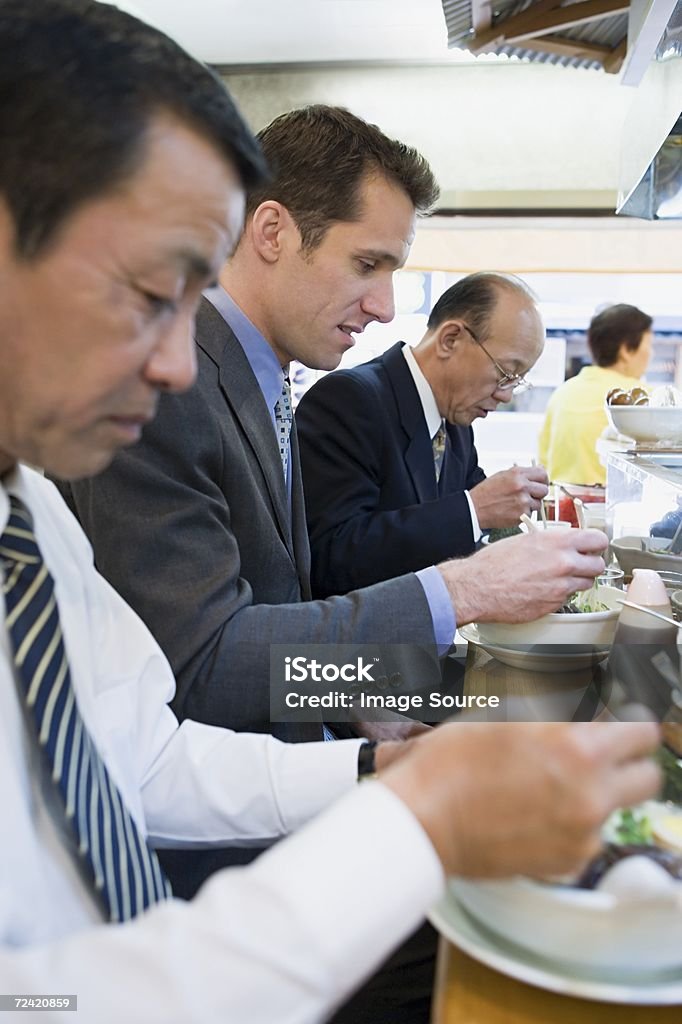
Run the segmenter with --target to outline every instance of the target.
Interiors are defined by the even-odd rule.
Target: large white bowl
[[[612,425],[617,432],[640,442],[654,442],[669,441],[674,444],[682,443],[682,407],[620,406],[606,406],[606,411]]]
[[[488,644],[495,647],[524,649],[539,647],[548,655],[565,653],[570,654],[578,648],[589,648],[608,649],[613,641],[624,592],[609,586],[601,586],[597,588],[597,598],[609,607],[608,611],[572,614],[552,613],[527,623],[514,624],[492,623],[477,623],[478,634],[482,645]]]
[[[473,882],[451,878],[450,884],[456,897],[469,913],[489,930],[509,942],[548,960],[596,972],[609,971],[648,972],[682,967],[682,904],[673,895],[625,899],[603,891],[592,891],[536,883],[524,877],[501,881]]]

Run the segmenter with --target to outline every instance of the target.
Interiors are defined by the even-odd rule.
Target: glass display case
[[[613,541],[625,536],[646,537],[652,535],[671,538],[677,524],[682,516],[682,450],[678,452],[661,452],[642,454],[629,454],[625,452],[611,452],[608,457],[607,472],[606,513],[607,531]]]

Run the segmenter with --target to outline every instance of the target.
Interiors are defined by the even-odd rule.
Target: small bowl
[[[612,566],[608,566],[597,578],[597,584],[600,586],[611,586],[622,590],[624,585],[624,570]]]
[[[638,442],[654,442],[669,441],[675,444],[682,442],[682,407],[620,406],[605,405],[607,415],[614,429],[620,434],[633,439]]]
[[[682,556],[669,555],[664,551],[651,550],[659,544],[667,547],[671,542],[666,538],[646,538],[635,536],[625,536],[611,542],[611,548],[626,576],[631,576],[634,569],[639,568],[645,568],[657,571],[682,572]]]

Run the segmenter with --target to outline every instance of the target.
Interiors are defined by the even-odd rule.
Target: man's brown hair
[[[357,220],[361,216],[360,185],[365,177],[374,173],[382,175],[405,191],[418,213],[427,213],[438,199],[439,189],[428,163],[417,150],[385,135],[376,125],[370,124],[343,108],[324,105],[313,105],[282,114],[257,135],[273,175],[269,183],[252,191],[249,197],[247,216],[264,200],[275,200],[284,205],[295,220],[301,235],[303,250],[312,250],[320,244],[327,230],[333,223]]]

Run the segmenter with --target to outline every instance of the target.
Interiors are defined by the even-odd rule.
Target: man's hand
[[[520,873],[541,877],[578,872],[600,849],[600,828],[614,808],[631,805],[657,794],[661,775],[650,757],[660,739],[658,726],[648,722],[616,723],[456,723],[435,728],[430,734],[411,740],[407,751],[382,772],[381,779],[410,808],[429,835],[447,873],[476,878],[508,877]]]
[[[380,710],[381,719],[375,720],[352,721],[352,728],[356,734],[370,740],[381,742],[388,741],[403,741],[429,731],[432,727],[427,724],[385,709]]]
[[[490,545],[469,558],[443,563],[439,566],[454,606],[457,624],[462,625],[473,621],[526,622],[556,610],[574,591],[590,588],[594,578],[604,570],[604,562],[600,553],[607,547],[608,539],[601,531],[572,529],[560,531],[539,531],[502,540]]]
[[[504,527],[517,525],[522,514],[529,514],[534,510],[539,510],[541,499],[548,494],[548,478],[546,470],[541,466],[522,467],[515,466],[510,469],[496,473],[472,488],[469,492],[481,528]]]

